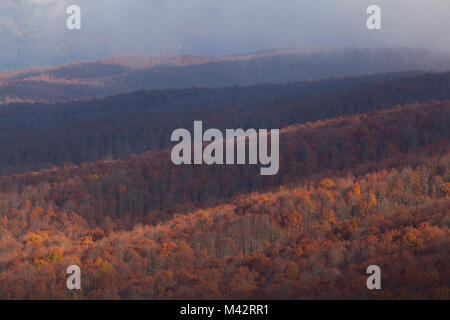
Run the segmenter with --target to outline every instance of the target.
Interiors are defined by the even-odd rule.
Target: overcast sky
[[[343,46],[360,47],[417,47],[444,50],[450,50],[450,0],[227,0],[0,0],[0,58],[5,57],[3,64],[31,65],[50,64],[109,56],[136,55],[174,55],[178,54],[213,55],[240,54],[280,48],[327,47]],[[66,8],[71,4],[80,5],[82,12],[82,31],[69,31],[66,27]],[[366,27],[366,8],[373,3],[382,8],[382,30],[369,31]]]

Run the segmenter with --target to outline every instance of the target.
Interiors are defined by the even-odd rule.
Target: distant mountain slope
[[[0,104],[12,102],[53,102],[96,98],[143,89],[158,89],[204,87],[217,87],[239,85],[248,85],[265,82],[278,83],[319,79],[376,73],[408,71],[414,70],[433,71],[450,71],[450,54],[432,52],[420,49],[334,49],[301,52],[293,51],[270,52],[246,56],[208,57],[194,57],[190,56],[166,57],[111,58],[92,62],[85,62],[56,67],[11,71],[0,73]]]
[[[153,223],[169,218],[174,212],[184,212],[196,207],[208,207],[225,201],[237,195],[270,189],[316,175],[323,176],[345,171],[360,175],[378,168],[403,167],[413,165],[423,156],[434,154],[436,158],[448,152],[450,139],[450,101],[412,105],[352,116],[345,116],[330,120],[291,126],[282,131],[280,137],[280,170],[276,176],[260,176],[259,166],[249,165],[179,165],[174,165],[170,159],[170,150],[156,151],[118,161],[97,161],[76,166],[69,164],[61,168],[4,177],[0,178],[0,199],[15,199],[10,201],[0,201],[0,211],[7,212],[13,206],[22,207],[31,198],[34,204],[46,208],[52,208],[57,211],[76,212],[90,222],[102,222],[106,218],[122,218],[126,216],[133,221],[145,221]]]
[[[170,144],[170,133],[178,127],[190,128],[195,120],[203,120],[205,126],[219,128],[280,128],[298,123],[334,118],[346,114],[353,114],[391,108],[399,104],[450,99],[450,73],[415,75],[402,73],[377,75],[311,82],[234,87],[215,89],[178,89],[154,91],[143,91],[110,97],[100,100],[53,104],[10,105],[0,108],[0,175],[43,169],[68,162],[78,164],[88,161],[122,158],[130,154],[140,154],[147,151],[167,148]]]

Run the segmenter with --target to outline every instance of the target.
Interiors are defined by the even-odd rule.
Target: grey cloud
[[[23,53],[16,59],[32,59],[31,52],[37,52],[36,64],[45,64],[107,56],[132,55],[188,54],[203,55],[219,55],[254,52],[267,49],[293,47],[299,48],[308,47],[350,46],[363,47],[418,47],[450,51],[450,38],[446,35],[450,27],[450,1],[446,0],[284,0],[72,0],[19,0],[15,10],[11,10],[11,0],[0,0],[0,40],[19,46]],[[68,31],[65,27],[65,8],[70,4],[80,5],[82,12],[82,31]],[[366,7],[375,3],[382,8],[382,30],[370,31],[366,28]],[[14,34],[26,34],[25,40],[17,44]],[[7,54],[10,48],[1,46],[0,57]],[[1,28],[1,21],[8,21],[9,28]]]

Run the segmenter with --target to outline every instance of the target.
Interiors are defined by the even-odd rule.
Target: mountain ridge
[[[58,67],[4,72],[0,73],[0,104],[15,102],[57,102],[97,98],[144,89],[166,89],[200,87],[246,86],[258,83],[282,83],[298,81],[311,81],[334,77],[354,76],[375,73],[398,72],[415,70],[430,71],[450,71],[450,54],[418,49],[331,49],[327,51],[313,50],[304,52],[292,50],[278,51],[243,56],[203,57],[186,56],[162,57],[109,58],[95,61],[75,63]]]

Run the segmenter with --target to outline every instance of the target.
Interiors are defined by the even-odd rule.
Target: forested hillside
[[[121,58],[0,74],[0,211],[0,299],[441,299],[450,300],[450,72],[425,72],[444,69],[449,61],[422,51],[384,50],[339,50],[310,54],[272,52],[242,57],[199,57]],[[202,121],[204,129],[279,129],[279,173],[268,177],[260,174],[261,165],[175,165],[171,158],[173,129],[184,128],[191,132],[195,120]],[[366,268],[374,263],[382,268],[382,290],[368,291]],[[74,264],[82,269],[82,290],[68,290],[66,268]]]
[[[292,50],[269,52],[244,56],[206,57],[179,56],[173,57],[133,57],[117,59],[105,59],[97,61],[72,64],[56,67],[9,71],[0,73],[0,104],[16,102],[56,102],[97,98],[144,89],[161,89],[203,87],[246,86],[259,83],[280,83],[317,80],[327,78],[363,75],[376,73],[399,72],[415,70],[441,72],[450,71],[450,53],[416,49],[339,49],[296,51]],[[0,69],[2,60],[0,56]]]
[[[408,103],[450,99],[450,73],[435,73],[419,74],[411,72],[377,75],[285,84],[264,84],[247,87],[240,87],[143,91],[84,102],[74,102],[62,104],[50,104],[8,105],[0,109],[0,174],[4,175],[61,166],[67,163],[78,164],[89,161],[119,159],[131,154],[141,154],[149,150],[161,150],[170,146],[170,133],[177,128],[190,128],[194,120],[203,119],[205,126],[223,129],[230,128],[281,128],[298,123],[334,118],[346,114],[355,114],[389,108]]]
[[[315,1],[271,0],[172,0],[0,0],[0,303],[12,300],[147,300],[138,303],[151,318],[176,319],[293,319],[307,316],[302,300],[450,300],[450,36],[450,0]],[[34,311],[33,317],[57,314],[52,306],[41,302],[21,309],[12,301],[12,317],[23,311]],[[137,310],[115,302],[101,305],[97,310],[100,318],[125,306],[127,318]],[[69,301],[67,312],[95,317],[86,305]],[[345,317],[356,312],[349,308],[340,313]],[[375,312],[372,305],[357,316]],[[313,316],[323,310],[313,305]]]
[[[76,212],[88,221],[94,223],[102,223],[106,217],[131,219],[132,223],[143,222],[154,223],[171,216],[173,212],[190,210],[198,206],[205,207],[226,201],[238,194],[261,190],[266,190],[317,174],[330,174],[344,170],[359,174],[367,172],[386,160],[386,166],[403,166],[414,161],[404,157],[409,153],[418,157],[433,153],[436,157],[446,152],[449,146],[450,101],[446,101],[400,107],[389,110],[293,126],[282,130],[280,140],[280,170],[276,176],[260,176],[259,166],[245,165],[238,166],[174,165],[170,159],[170,150],[152,151],[140,156],[132,156],[124,160],[86,163],[79,166],[67,165],[62,168],[5,177],[0,180],[0,188],[6,201],[2,202],[0,209],[5,212],[24,207],[27,201],[47,209],[69,212]]]
[[[46,185],[33,181],[34,175],[25,175],[28,187],[8,185],[11,189],[22,190],[13,194],[3,192],[0,225],[0,298],[5,299],[153,299],[232,298],[311,299],[315,298],[449,299],[449,275],[450,157],[448,146],[441,155],[407,157],[403,154],[403,168],[382,169],[357,176],[343,173],[330,174],[328,178],[314,178],[268,193],[255,193],[241,196],[223,205],[172,216],[169,220],[151,226],[138,224],[128,231],[121,230],[119,221],[106,218],[93,225],[76,213],[59,209],[48,200],[46,206],[37,192],[45,191]],[[81,265],[83,272],[83,290],[73,293],[65,289],[65,268],[71,264]],[[368,291],[365,286],[365,268],[374,262],[383,269],[383,291]],[[59,185],[49,177],[60,179],[56,172],[47,176],[50,185]],[[67,187],[77,188],[76,177],[66,181]],[[82,210],[84,205],[78,204],[77,209]]]

